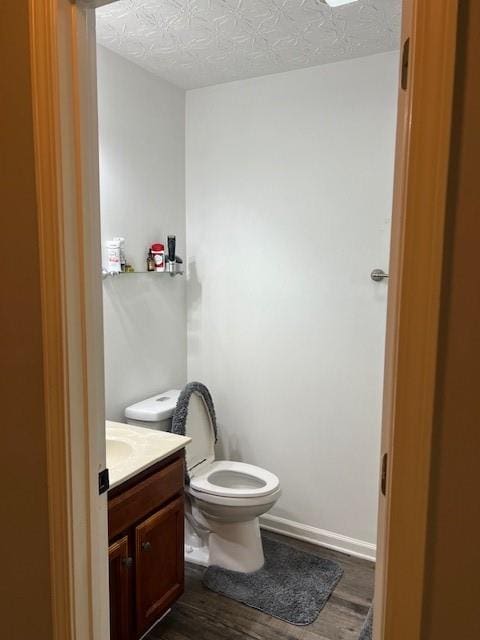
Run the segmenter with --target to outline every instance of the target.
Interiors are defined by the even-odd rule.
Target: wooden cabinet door
[[[143,633],[154,623],[183,592],[184,586],[184,507],[183,496],[176,499],[143,522],[135,529],[136,547],[136,605],[137,635]]]
[[[128,550],[128,537],[126,536],[109,546],[109,576],[110,598],[110,640],[130,640],[131,626],[131,618],[130,614],[132,605],[131,596],[131,572],[132,558],[129,558]]]

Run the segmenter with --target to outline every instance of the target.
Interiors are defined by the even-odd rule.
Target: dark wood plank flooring
[[[201,580],[204,569],[194,565],[187,565],[185,593],[174,606],[171,613],[148,634],[146,640],[357,640],[358,636],[372,599],[374,580],[374,564],[368,561],[355,558],[303,542],[269,533],[264,534],[268,536],[337,562],[343,567],[344,574],[335,591],[315,622],[307,626],[294,626],[210,591],[203,586]]]

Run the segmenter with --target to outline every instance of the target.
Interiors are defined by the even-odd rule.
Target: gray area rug
[[[315,621],[342,576],[343,571],[337,563],[294,548],[288,545],[263,537],[265,564],[263,568],[255,572],[246,574],[228,570],[214,566],[208,567],[203,578],[203,583],[210,589],[289,623],[297,625],[308,625]]]
[[[361,631],[359,638],[359,640],[371,640],[372,636],[373,614],[373,608],[371,607],[368,613]]]

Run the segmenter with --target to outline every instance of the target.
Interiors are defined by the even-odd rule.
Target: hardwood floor
[[[266,536],[291,544],[296,547],[338,562],[344,570],[344,574],[333,594],[315,622],[310,625],[301,627],[288,624],[230,599],[212,592],[203,586],[201,580],[203,568],[187,564],[185,593],[172,609],[171,613],[148,634],[147,640],[358,640],[358,636],[372,599],[374,580],[374,564],[368,561],[355,558],[300,541],[265,532]]]

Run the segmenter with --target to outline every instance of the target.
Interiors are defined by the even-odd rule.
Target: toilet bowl
[[[187,561],[207,566],[214,565],[240,572],[254,572],[265,564],[258,517],[273,507],[281,493],[279,477],[265,469],[245,463],[215,459],[215,434],[210,414],[202,395],[194,393],[190,397],[185,428],[186,435],[193,439],[186,449],[186,463],[189,480],[186,490],[185,555]],[[176,400],[180,392],[173,390],[148,399],[127,409],[127,420],[141,420],[144,426],[155,428],[164,428],[173,413],[172,405]],[[157,400],[166,396],[169,400]]]
[[[187,493],[193,507],[193,535],[189,539],[187,527],[186,558],[203,564],[214,565],[240,572],[252,572],[262,568],[264,560],[258,517],[269,510],[276,502],[281,493],[279,479],[273,474],[261,468],[243,463],[227,461],[214,461],[199,472],[191,477]],[[204,543],[199,545],[195,533],[195,522],[208,536],[197,536]]]

